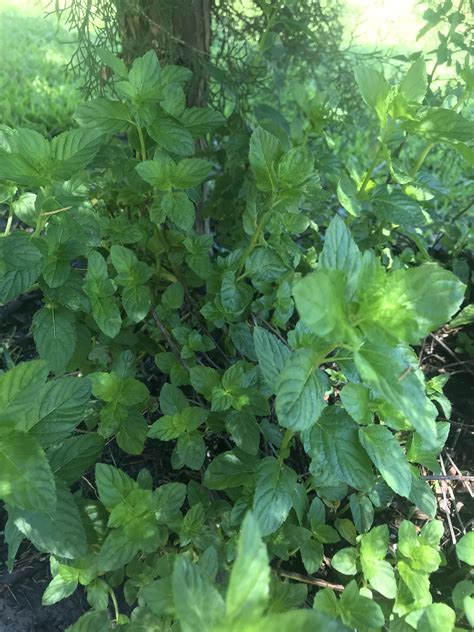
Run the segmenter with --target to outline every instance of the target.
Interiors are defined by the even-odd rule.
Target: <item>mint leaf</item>
[[[359,435],[360,441],[384,479],[391,489],[401,496],[408,498],[411,490],[411,474],[407,459],[399,443],[388,428],[380,425],[372,425],[359,429]]]
[[[326,404],[323,398],[328,382],[326,375],[318,368],[319,356],[308,349],[299,349],[289,355],[281,372],[276,387],[276,413],[281,426],[298,430],[305,430],[311,428],[319,417]]]
[[[56,373],[62,371],[66,366],[73,354],[76,343],[76,330],[74,313],[62,307],[57,308],[51,305],[43,308],[36,312],[33,318],[32,326],[35,343],[39,356],[46,361],[51,371]]]
[[[226,617],[240,624],[244,623],[246,619],[252,619],[262,614],[267,604],[269,596],[270,569],[266,548],[262,540],[258,523],[251,513],[247,513],[241,526],[236,558],[232,570],[226,597]]]
[[[253,504],[253,513],[259,525],[262,536],[269,535],[278,529],[286,519],[291,508],[293,491],[296,484],[296,473],[290,468],[282,464],[275,457],[266,457],[259,463],[256,473],[256,486]]]

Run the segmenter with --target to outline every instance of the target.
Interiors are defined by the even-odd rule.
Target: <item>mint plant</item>
[[[75,115],[80,126],[50,140],[31,130],[1,128],[0,177],[7,191],[8,221],[0,245],[0,301],[4,304],[34,290],[42,302],[30,325],[39,360],[24,362],[0,376],[0,494],[9,515],[5,532],[11,569],[23,538],[50,556],[52,579],[44,595],[44,605],[55,603],[83,586],[91,609],[69,630],[240,630],[455,630],[456,620],[472,619],[472,592],[466,583],[456,588],[452,606],[434,602],[428,577],[442,564],[438,545],[443,533],[431,487],[420,475],[420,465],[434,470],[450,424],[440,420],[437,405],[450,413],[439,379],[426,383],[413,347],[452,318],[463,304],[466,286],[454,273],[432,260],[419,230],[429,214],[422,204],[420,170],[433,143],[446,143],[466,155],[474,127],[460,112],[464,97],[451,109],[426,103],[427,79],[423,59],[416,58],[399,85],[391,86],[377,70],[358,67],[356,77],[362,97],[379,121],[378,147],[365,172],[344,168],[335,180],[329,165],[319,164],[316,150],[321,124],[313,96],[298,94],[300,126],[256,125],[238,158],[241,166],[231,184],[226,178],[226,158],[214,150],[212,134],[220,134],[223,146],[232,144],[232,123],[210,108],[187,108],[184,87],[191,74],[184,67],[160,66],[153,51],[134,61],[131,68],[105,50],[100,53],[113,73],[107,95],[82,104]],[[415,522],[402,521],[394,549],[382,513],[397,496],[427,519],[419,534]],[[328,587],[311,594],[315,609],[304,609],[308,588],[286,582],[283,564],[295,564]],[[429,143],[411,166],[394,151],[416,135]],[[408,256],[396,246],[399,230],[415,243],[419,254]],[[468,533],[458,546],[459,558],[470,563]],[[144,455],[140,470],[133,469],[127,455]],[[230,171],[236,158],[230,146],[227,158]]]

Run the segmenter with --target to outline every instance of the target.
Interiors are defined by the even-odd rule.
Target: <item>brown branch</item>
[[[164,325],[161,321],[154,307],[151,311],[152,316],[158,328],[168,344],[170,348],[180,363],[187,369],[189,369],[186,363],[181,356],[177,347],[168,331]]]
[[[329,588],[339,592],[341,592],[344,590],[344,586],[340,584],[335,584],[319,578],[315,578],[288,571],[278,570],[279,575],[296,581],[325,588]]]

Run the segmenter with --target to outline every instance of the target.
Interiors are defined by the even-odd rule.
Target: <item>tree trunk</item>
[[[207,100],[207,84],[203,61],[209,56],[211,39],[211,0],[117,0],[117,12],[122,42],[123,59],[128,63],[148,50],[155,49],[162,63],[173,63],[188,66],[194,73],[188,92],[188,105],[193,106],[203,106]]]

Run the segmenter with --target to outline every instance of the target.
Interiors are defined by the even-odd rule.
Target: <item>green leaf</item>
[[[231,411],[226,420],[226,429],[232,439],[239,449],[250,454],[255,455],[258,453],[260,440],[260,429],[254,416],[250,413],[246,411]]]
[[[137,488],[137,483],[121,470],[109,465],[102,463],[97,463],[95,473],[96,483],[100,499],[109,512],[118,504],[125,501],[128,495]]]
[[[471,531],[463,536],[456,544],[456,552],[459,559],[464,562],[470,565],[470,566],[474,566],[474,532]]]
[[[284,154],[280,160],[278,166],[278,182],[284,186],[292,188],[300,186],[313,172],[314,160],[311,154],[307,148],[298,147],[294,147]]]
[[[301,556],[306,572],[310,575],[317,572],[319,569],[323,560],[324,555],[324,551],[322,543],[316,540],[311,539],[303,543],[300,549]]]
[[[41,552],[69,559],[74,559],[82,557],[87,553],[87,543],[84,529],[78,509],[70,492],[58,482],[57,487],[57,499],[55,507],[43,505],[41,512],[33,512],[9,506],[9,515],[15,525],[21,532]]]
[[[361,255],[359,250],[343,220],[336,214],[331,221],[325,235],[324,244],[319,260],[319,266],[324,269],[331,270],[339,270],[349,279],[356,276],[361,263]]]
[[[357,565],[358,554],[356,549],[352,547],[348,547],[340,550],[336,552],[331,561],[331,566],[341,573],[347,575],[354,575],[358,572]]]
[[[63,180],[67,180],[73,177],[79,171],[85,168],[96,156],[103,142],[103,136],[95,130],[81,129],[77,129],[62,133],[54,138],[51,143],[52,156],[55,161],[52,172],[54,178]]]
[[[361,214],[361,204],[357,198],[357,194],[358,192],[357,187],[352,178],[345,173],[344,172],[338,182],[337,189],[337,196],[340,203],[345,210],[351,215],[357,217]]]
[[[345,409],[356,422],[366,424],[370,422],[372,418],[372,414],[369,407],[369,389],[362,384],[349,382],[341,389],[340,398]]]
[[[256,486],[253,504],[253,513],[259,525],[262,536],[266,536],[276,531],[286,519],[292,506],[293,491],[296,484],[296,473],[273,457],[266,457],[259,463],[256,474]]]
[[[176,169],[176,165],[173,159],[163,152],[156,152],[153,160],[144,161],[137,165],[135,168],[141,178],[153,186],[160,190],[167,191],[172,188],[172,174]]]
[[[389,486],[395,493],[408,498],[411,490],[411,474],[406,456],[401,448],[399,443],[388,428],[384,426],[371,424],[372,425],[359,429],[359,435],[360,441],[384,479]]]
[[[121,449],[129,454],[133,454],[137,455],[143,453],[144,445],[147,435],[148,429],[148,425],[142,414],[138,411],[132,408],[129,408],[127,414],[127,418],[121,423],[120,428],[116,436],[117,443]]]
[[[185,192],[168,192],[162,197],[161,208],[167,217],[180,228],[186,231],[190,231],[194,225],[195,219],[195,209],[193,204]],[[155,221],[152,215],[151,220]],[[155,222],[159,224],[163,222]]]
[[[150,310],[151,304],[151,293],[150,288],[144,285],[134,285],[136,286],[125,287],[122,293],[122,304],[129,319],[134,323],[141,322],[147,315]]]
[[[389,533],[387,525],[383,525],[373,528],[370,532],[365,535],[361,536],[360,558],[364,578],[368,581],[372,588],[380,593],[388,599],[394,599],[397,592],[394,570],[390,564],[384,560],[387,553],[389,542]]]
[[[427,88],[427,81],[426,66],[423,57],[419,56],[412,64],[400,84],[400,90],[409,102],[421,103],[425,96]]]
[[[224,603],[222,598],[207,576],[197,566],[192,564],[183,557],[179,557],[175,564],[172,577],[173,595],[176,610],[182,632],[208,632],[220,620],[224,613]]]
[[[56,500],[56,492],[54,478],[44,452],[35,439],[25,432],[13,431],[6,434],[0,434],[0,498],[10,505],[33,511],[44,511],[54,507]]]
[[[276,187],[277,177],[276,170],[276,166],[282,152],[282,149],[279,140],[261,127],[257,127],[252,134],[250,141],[249,159],[252,170],[256,180],[257,187],[263,191],[270,191]]]
[[[474,136],[474,123],[465,118],[460,114],[450,109],[430,107],[418,121],[405,121],[401,126],[407,131],[421,136],[433,142],[469,142],[473,140]]]
[[[376,602],[366,597],[360,595],[356,581],[352,580],[345,588],[340,600],[340,610],[344,623],[349,626],[358,629],[364,630],[379,629],[384,625],[385,619],[381,608]]]
[[[424,226],[426,221],[421,208],[417,201],[400,191],[396,189],[389,192],[383,189],[375,192],[371,199],[371,201],[375,208],[375,213],[378,218],[385,222],[396,224],[410,228]]]
[[[83,473],[91,467],[98,459],[101,453],[105,443],[104,438],[96,433],[87,434],[68,438],[59,445],[54,447],[49,450],[47,455],[51,469],[54,475],[64,481],[67,485],[71,485],[80,479]]]
[[[99,611],[101,612],[92,611],[88,612],[80,617],[77,621],[66,629],[65,632],[99,632],[109,632],[112,628],[112,622],[108,619],[108,614],[106,610]]]
[[[368,491],[372,489],[374,481],[371,464],[366,453],[360,444],[358,437],[357,426],[344,410],[335,405],[327,407],[317,422],[311,433],[311,454],[313,459],[320,459],[323,454],[334,475],[349,485],[359,490]]]
[[[183,156],[188,156],[193,154],[195,149],[193,138],[189,131],[171,119],[160,118],[151,125],[146,128],[152,139],[162,148],[171,153]]]
[[[378,397],[383,399],[403,414],[425,440],[429,446],[436,445],[437,437],[435,422],[437,411],[435,407],[426,396],[423,380],[418,371],[416,361],[411,350],[402,346],[391,348],[382,344],[367,343],[354,355],[357,369],[363,381],[373,389]],[[412,370],[406,372],[411,366]]]
[[[33,334],[37,350],[40,358],[46,361],[50,370],[57,373],[63,370],[73,355],[76,343],[76,330],[74,313],[65,308],[50,306],[44,307],[35,313],[32,323]]]
[[[102,545],[97,562],[99,569],[103,571],[111,571],[122,567],[132,560],[139,550],[139,545],[128,536],[121,527],[110,531]]]
[[[434,603],[429,605],[425,608],[418,621],[416,630],[419,632],[453,632],[456,621],[456,615],[453,609],[447,605],[442,603]]]
[[[391,334],[412,344],[416,344],[431,331],[446,323],[459,308],[464,298],[465,287],[455,275],[433,263],[426,263],[421,266],[405,270],[401,269],[387,275],[379,291],[362,301],[359,313]]]
[[[196,158],[186,158],[188,159],[181,160],[171,174],[171,180],[173,187],[178,188],[187,189],[201,184],[207,177],[211,169],[212,165],[207,161]]]
[[[228,488],[237,487],[250,483],[254,480],[255,474],[259,460],[254,456],[248,454],[236,448],[232,451],[226,452],[220,454],[212,460],[207,469],[204,478],[204,483],[209,489],[222,490]]]
[[[57,443],[67,437],[82,421],[90,398],[91,386],[89,379],[69,376],[47,383],[39,397],[39,410],[38,415],[27,420],[25,427],[38,441],[43,446],[48,446]]]
[[[98,252],[94,251],[88,256],[88,265],[85,283],[83,287],[91,302],[92,314],[96,323],[102,332],[111,338],[115,337],[121,329],[122,321],[119,308],[113,295],[115,292],[116,287],[108,278],[106,264],[104,258]]]
[[[97,48],[96,51],[97,55],[102,62],[106,65],[110,67],[113,72],[120,77],[126,79],[128,75],[128,70],[123,60],[114,55],[112,52],[104,48]]]
[[[357,66],[354,72],[355,79],[362,97],[366,104],[375,111],[380,119],[384,119],[387,103],[387,98],[390,91],[390,87],[382,74],[375,69],[364,66]]]
[[[134,59],[132,66],[128,74],[128,78],[135,91],[136,96],[142,100],[155,99],[159,94],[161,74],[161,70],[157,55],[154,50],[150,50],[142,56]]]
[[[75,118],[80,125],[87,128],[91,128],[99,133],[125,132],[128,127],[130,116],[128,108],[126,105],[118,101],[112,101],[106,98],[97,98],[81,104],[77,109],[75,114]]]
[[[272,281],[279,280],[289,270],[280,256],[274,251],[267,248],[259,247],[254,250],[246,260],[245,265],[246,274],[250,276],[252,280],[261,281]]]
[[[218,129],[226,123],[226,119],[221,113],[208,108],[191,107],[193,108],[186,108],[180,117],[180,121],[191,133],[195,138]]]
[[[27,361],[0,375],[0,423],[3,429],[12,428],[25,429],[28,422],[38,414],[40,399],[48,374],[48,370],[44,362],[39,360]]]
[[[231,573],[226,598],[226,616],[236,622],[242,623],[246,620],[255,618],[262,614],[266,607],[269,595],[270,569],[266,548],[262,540],[258,522],[251,513],[247,513],[242,524],[239,539],[236,558]]]
[[[306,276],[295,283],[293,289],[296,306],[302,320],[312,332],[321,337],[330,337],[335,340],[341,339],[348,325],[345,304],[345,282],[343,273],[338,270],[327,270],[321,269]]]
[[[78,580],[65,580],[60,575],[56,575],[48,585],[42,597],[42,605],[47,606],[52,605],[68,597],[74,593],[78,585]]]
[[[463,308],[459,314],[450,322],[450,326],[455,327],[459,327],[464,325],[474,323],[474,304],[470,304]]]
[[[358,494],[351,494],[349,497],[349,502],[352,515],[356,529],[360,533],[364,533],[368,531],[373,523],[374,515],[374,508],[370,500],[367,496]]]
[[[290,353],[289,348],[273,334],[260,327],[255,327],[253,334],[254,343],[260,369],[267,385],[274,391],[276,390],[277,381],[283,369],[286,360]]]
[[[36,281],[41,271],[41,253],[31,241],[28,234],[19,231],[5,237],[0,240],[0,304],[4,304],[16,298],[30,288]]]
[[[320,416],[326,404],[323,397],[328,385],[327,377],[318,367],[320,356],[307,349],[298,349],[287,358],[283,369],[278,379],[276,391],[276,412],[280,425],[286,428],[291,428],[295,430],[305,430],[311,428]]]

